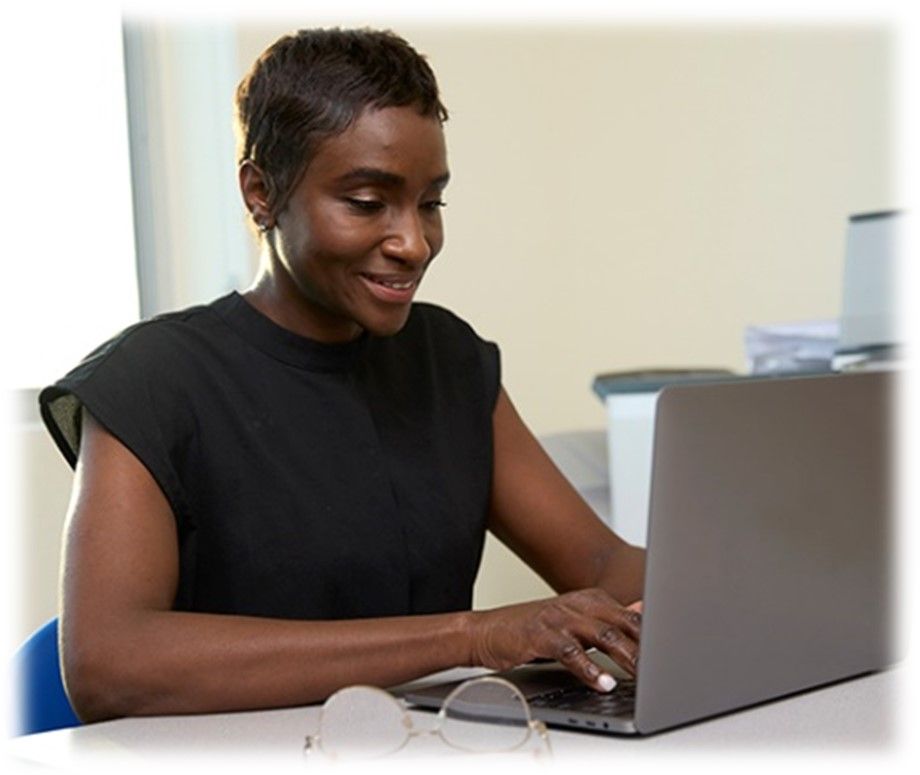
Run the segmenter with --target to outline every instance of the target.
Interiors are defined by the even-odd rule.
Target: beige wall
[[[858,26],[613,26],[577,27],[421,26],[416,23],[392,25],[431,59],[451,113],[447,131],[453,180],[447,193],[447,246],[425,281],[422,297],[452,307],[503,348],[504,383],[537,434],[604,425],[603,408],[588,388],[594,375],[603,371],[659,365],[744,366],[742,334],[747,323],[834,317],[839,306],[844,229],[848,213],[899,206],[893,178],[892,32],[886,28]],[[480,607],[542,594],[547,588],[496,544],[490,541],[475,601]],[[46,514],[67,504],[66,473],[53,468],[58,485],[48,494],[46,451],[28,454],[25,487]],[[239,28],[240,76],[255,56],[278,35],[310,20]],[[28,539],[49,545],[36,549],[44,579],[57,568],[57,530],[53,525]],[[54,591],[30,581],[37,591],[26,606],[25,627],[54,613]]]

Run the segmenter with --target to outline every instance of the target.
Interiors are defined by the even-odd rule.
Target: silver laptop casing
[[[640,734],[652,732],[882,668],[891,663],[893,595],[892,543],[894,499],[892,417],[894,374],[869,373],[758,380],[664,389],[657,404],[643,621],[635,723]]]

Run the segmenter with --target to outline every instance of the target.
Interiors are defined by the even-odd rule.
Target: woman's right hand
[[[503,670],[540,658],[557,660],[587,685],[599,691],[610,691],[615,684],[611,676],[590,659],[586,652],[593,647],[603,652],[632,676],[636,674],[641,620],[641,604],[624,607],[603,589],[593,588],[566,593],[553,598],[473,613],[471,617],[471,660],[474,665]]]

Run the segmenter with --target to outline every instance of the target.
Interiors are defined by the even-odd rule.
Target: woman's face
[[[413,106],[366,110],[349,129],[322,142],[268,237],[274,252],[271,310],[278,321],[304,335],[327,342],[351,340],[363,330],[382,336],[398,333],[407,320],[412,299],[427,267],[443,246],[441,196],[448,179],[444,134],[436,118],[421,116]]]

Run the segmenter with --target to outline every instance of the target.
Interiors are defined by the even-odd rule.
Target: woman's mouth
[[[418,276],[406,277],[387,275],[378,275],[361,272],[360,276],[374,297],[382,301],[392,303],[407,303],[411,301],[420,279]]]

